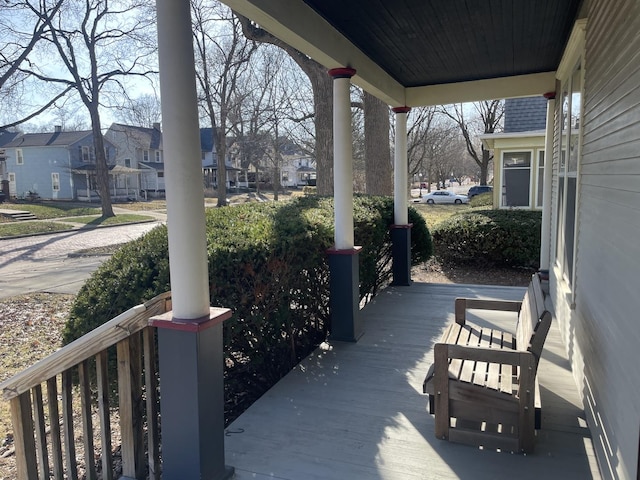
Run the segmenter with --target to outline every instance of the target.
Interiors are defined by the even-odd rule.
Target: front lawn
[[[4,203],[0,204],[0,209],[25,211],[29,211],[39,219],[46,219],[59,218],[84,215],[101,215],[101,208],[82,206],[77,206],[77,204],[51,203],[47,202],[39,202],[37,203]]]

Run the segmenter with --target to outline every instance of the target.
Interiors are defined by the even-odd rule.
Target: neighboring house
[[[151,128],[113,123],[105,135],[111,142],[117,146],[117,151],[115,162],[122,174],[116,176],[117,190],[126,191],[128,196],[138,197],[139,192],[146,198],[150,196],[163,196],[165,192],[164,169],[164,159],[162,147],[162,135],[159,123],[154,123]]]
[[[547,100],[541,96],[509,99],[505,100],[504,133],[488,134],[480,136],[486,148],[494,151],[493,203],[495,208],[516,208],[541,209],[543,198],[543,181]]]
[[[4,198],[9,198],[10,194],[9,187],[10,183],[6,163],[6,154],[5,145],[11,142],[18,134],[17,132],[9,132],[4,130],[0,132],[0,192],[4,193]]]
[[[36,194],[44,199],[62,199],[66,200],[87,198],[87,192],[95,191],[95,156],[92,131],[63,132],[60,127],[55,127],[54,133],[41,133],[21,134],[5,145],[5,164],[11,197],[23,198],[31,194]],[[105,139],[105,150],[108,162],[112,163],[115,155],[115,147]]]
[[[216,188],[218,181],[218,157],[214,132],[213,128],[200,128],[200,135],[201,148],[202,156],[203,180],[205,188]],[[248,182],[246,176],[246,169],[243,169],[241,164],[240,147],[234,138],[226,138],[226,145],[225,163],[226,171],[226,179],[225,181],[227,188],[236,187],[248,187]]]
[[[300,148],[297,144],[285,137],[280,137],[277,143],[279,151],[277,155],[272,139],[265,135],[263,147],[260,151],[259,160],[252,163],[249,167],[250,178],[254,181],[259,174],[261,180],[272,184],[275,177],[279,176],[281,187],[290,188],[309,185],[315,185],[316,173],[316,167],[314,159]]]
[[[294,153],[282,155],[281,178],[281,185],[284,187],[294,187],[310,185],[315,185],[316,173],[315,160],[308,155],[300,151]]]

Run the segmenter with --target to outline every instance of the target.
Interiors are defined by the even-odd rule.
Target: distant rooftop
[[[57,131],[50,133],[31,133],[18,135],[18,136],[4,146],[9,147],[15,147],[46,146],[66,146],[71,145],[81,140],[86,136],[91,135],[91,131],[78,131],[68,132]]]
[[[504,133],[523,132],[527,131],[544,130],[546,126],[546,122],[547,100],[542,96],[534,97],[514,98],[505,100],[504,127]]]

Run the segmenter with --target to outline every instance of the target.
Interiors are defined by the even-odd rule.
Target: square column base
[[[158,339],[161,400],[162,456],[162,478],[168,480],[226,480],[234,474],[234,469],[225,465],[224,442],[224,399],[222,322],[232,315],[229,309],[211,308],[210,315],[194,320],[175,319],[170,312],[150,318],[150,324],[158,328]]]
[[[330,303],[331,325],[330,339],[339,341],[356,342],[363,333],[360,320],[359,295],[359,253],[362,247],[355,247],[351,249],[341,250],[334,249],[328,250],[330,274]]]
[[[410,286],[412,282],[411,279],[411,233],[412,223],[405,225],[391,225],[392,252],[392,270],[393,278],[392,285],[403,286]]]

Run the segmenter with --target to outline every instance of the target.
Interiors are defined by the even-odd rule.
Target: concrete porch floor
[[[524,288],[416,283],[409,287],[389,287],[362,311],[365,333],[358,343],[334,343],[319,349],[307,358],[228,427],[225,439],[226,463],[235,467],[235,479],[339,480],[375,479],[394,480],[419,479],[579,479],[600,478],[589,432],[558,328],[553,323],[545,345],[539,370],[542,404],[542,427],[537,436],[535,453],[527,455],[495,452],[439,440],[434,437],[434,420],[427,410],[427,397],[421,393],[424,376],[433,359],[433,347],[447,324],[453,321],[454,297],[474,297],[519,300],[524,296]],[[515,314],[501,313],[490,322],[503,328],[515,329]],[[473,315],[471,321],[479,324],[488,320]]]

